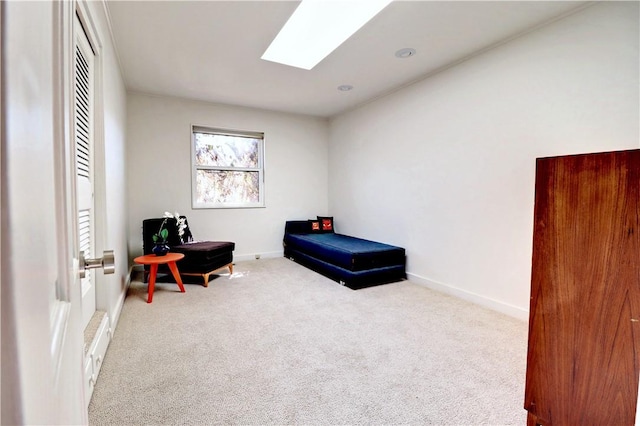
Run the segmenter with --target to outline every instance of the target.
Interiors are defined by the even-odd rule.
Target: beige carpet
[[[152,304],[146,304],[146,285],[133,281],[113,340],[107,353],[89,410],[90,425],[224,424],[261,425],[375,425],[379,424],[446,425],[525,425],[527,416],[523,408],[527,325],[521,321],[430,290],[407,281],[353,291],[284,258],[238,262],[231,277],[223,275],[213,279],[208,288],[186,284],[186,294],[179,293],[176,284],[158,283]]]

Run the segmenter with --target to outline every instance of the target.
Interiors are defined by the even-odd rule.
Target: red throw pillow
[[[330,232],[330,233],[334,232],[333,221],[333,217],[325,217],[319,216],[317,217],[320,222],[321,230],[321,232]]]
[[[320,221],[316,220],[309,220],[310,230],[311,233],[316,233],[321,232],[321,226]]]

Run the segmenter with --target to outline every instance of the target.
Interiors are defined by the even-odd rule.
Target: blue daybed
[[[358,238],[340,234],[334,232],[332,218],[323,218],[319,217],[318,220],[292,221],[287,221],[285,225],[284,243],[284,256],[336,281],[343,285],[352,289],[358,289],[402,280],[406,278],[406,257],[404,248]]]

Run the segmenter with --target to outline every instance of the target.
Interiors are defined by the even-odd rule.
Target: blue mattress
[[[335,265],[318,259],[308,254],[294,250],[290,250],[288,254],[291,259],[343,285],[352,289],[359,289],[377,285],[400,281],[406,278],[405,268],[404,264],[370,269],[359,271],[350,271]]]
[[[374,268],[404,264],[405,252],[403,248],[340,234],[332,233],[319,233],[317,234],[289,234],[286,243],[291,248],[306,253],[312,253],[315,258],[351,271],[362,271]]]
[[[382,243],[330,232],[323,233],[309,232],[309,226],[307,221],[287,221],[285,226],[284,245],[284,252],[285,256],[350,288],[356,289],[403,280],[406,276],[405,268],[406,260],[404,248]]]

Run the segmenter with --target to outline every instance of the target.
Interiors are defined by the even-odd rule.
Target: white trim
[[[528,310],[480,295],[423,277],[416,274],[407,272],[408,279],[412,282],[426,287],[430,289],[456,297],[493,310],[524,321],[528,321],[529,317]]]
[[[128,273],[126,277],[125,286],[124,290],[120,294],[117,302],[113,310],[113,316],[110,315],[111,325],[110,331],[112,334],[111,338],[113,338],[113,334],[115,331],[119,321],[128,292],[131,282],[131,275],[133,271],[134,266],[131,266]]]
[[[274,251],[272,252],[263,252],[251,254],[234,255],[234,262],[239,261],[243,261],[256,260],[256,256],[260,256],[260,259],[275,258],[284,257],[284,251]]]
[[[98,56],[102,48],[102,44],[96,24],[90,11],[87,0],[77,0],[75,11],[77,13],[82,24],[90,44],[94,50],[95,56]]]
[[[117,45],[113,30],[112,20],[109,9],[107,5],[107,1],[103,0],[101,1],[103,8],[103,10],[107,25],[110,40],[113,47],[112,51],[117,61],[119,70],[122,77],[123,81],[127,81],[127,80],[119,53],[118,45]]]
[[[516,306],[505,303],[442,283],[428,279],[413,273],[407,272],[408,280],[415,284],[423,286],[435,291],[450,295],[490,309],[523,321],[528,321],[529,317],[529,311]],[[274,251],[272,252],[264,252],[252,254],[248,254],[234,255],[234,263],[244,261],[256,260],[256,255],[260,255],[260,259],[284,257],[284,251]]]
[[[64,346],[66,333],[69,329],[71,306],[70,302],[57,299],[59,300],[53,301],[51,316],[51,348],[50,348],[55,377],[53,382],[57,384],[61,378],[60,375],[62,371],[62,364],[64,353]]]
[[[73,67],[74,43],[72,34],[73,28],[73,9],[66,4],[60,3],[54,8],[52,25],[55,41],[53,51],[53,112],[54,186],[56,194],[55,208],[56,212],[57,258],[57,273],[55,298],[50,305],[50,335],[51,341],[50,350],[54,375],[54,385],[57,391],[65,386],[61,382],[66,371],[68,352],[79,337],[70,335],[78,330],[72,314],[72,303],[76,303],[77,297],[73,294],[76,281],[78,263],[74,256],[76,232],[75,222],[69,216],[75,209],[75,176],[70,173],[68,165],[74,161],[74,147],[72,142],[73,122],[73,85]]]

